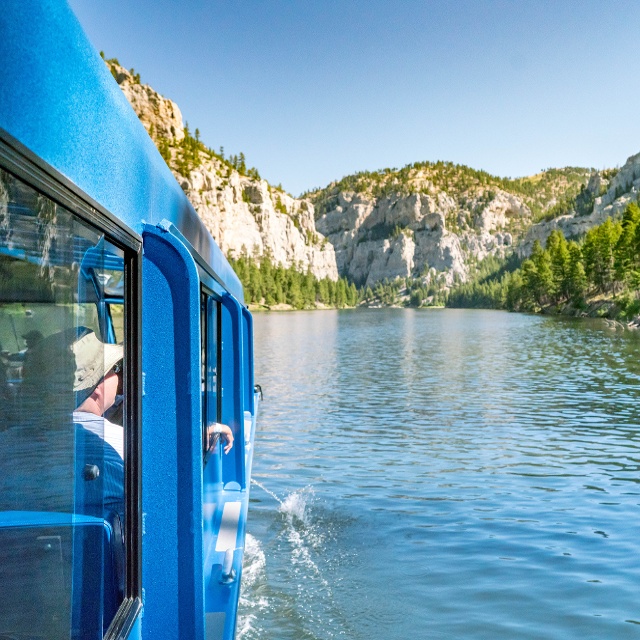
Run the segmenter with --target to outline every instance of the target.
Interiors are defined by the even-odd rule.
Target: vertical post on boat
[[[222,383],[221,421],[232,429],[234,436],[234,445],[229,454],[223,457],[223,482],[225,486],[229,483],[236,483],[241,490],[246,489],[245,467],[244,417],[245,401],[245,347],[243,339],[243,308],[237,300],[229,294],[224,294],[221,301],[221,327],[222,349],[221,377]]]

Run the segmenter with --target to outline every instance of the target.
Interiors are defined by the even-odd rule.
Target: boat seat
[[[97,640],[102,638],[122,599],[123,550],[121,534],[117,530],[118,525],[99,518],[59,513],[6,511],[0,513],[0,640],[16,637],[22,640]]]

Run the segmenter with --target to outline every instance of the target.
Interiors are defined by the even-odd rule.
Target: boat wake
[[[279,510],[285,516],[287,526],[285,530],[285,534],[291,546],[291,562],[294,567],[300,567],[304,569],[303,575],[305,579],[313,578],[316,582],[316,588],[321,587],[329,598],[333,597],[331,586],[324,577],[318,565],[314,560],[311,552],[322,548],[325,536],[318,526],[313,524],[307,516],[307,508],[314,498],[314,493],[311,486],[290,494],[282,503]],[[307,584],[298,584],[298,590],[308,588]],[[296,573],[300,572],[296,568]]]
[[[288,495],[278,510],[284,515],[285,525],[283,532],[289,544],[291,590],[295,589],[296,612],[299,617],[299,624],[306,637],[316,640],[326,640],[335,638],[356,637],[344,614],[340,596],[335,591],[340,589],[341,573],[339,569],[342,560],[336,554],[336,530],[338,522],[332,509],[328,511],[318,504],[313,487],[309,486]]]
[[[262,489],[276,501],[278,507],[261,512],[267,519],[262,524],[261,542],[251,535],[247,535],[238,621],[238,638],[242,640],[265,640],[265,629],[279,628],[278,640],[292,639],[323,640],[357,636],[343,613],[338,591],[342,577],[342,558],[336,556],[337,549],[334,543],[340,523],[332,511],[328,511],[318,504],[313,487],[309,486],[291,493],[282,499],[253,478],[253,483]]]
[[[280,512],[288,516],[295,518],[304,524],[307,524],[306,515],[307,501],[314,496],[312,487],[307,487],[307,488],[294,492],[288,495],[285,500],[280,502]]]
[[[240,599],[240,611],[242,611],[238,618],[237,627],[237,637],[246,640],[261,637],[262,630],[259,626],[259,620],[263,612],[269,608],[269,602],[265,593],[266,583],[266,557],[259,541],[247,532],[245,543]]]

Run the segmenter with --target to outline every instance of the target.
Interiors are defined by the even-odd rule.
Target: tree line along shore
[[[242,256],[238,258],[227,258],[244,286],[245,301],[254,309],[288,309],[339,308],[354,307],[361,301],[361,293],[353,283],[349,283],[346,278],[339,278],[336,282],[328,278],[318,279],[309,271],[305,272],[299,267],[285,267],[280,264],[274,264],[270,256],[266,255],[258,259],[248,256]]]

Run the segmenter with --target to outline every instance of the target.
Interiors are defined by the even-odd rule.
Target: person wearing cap
[[[104,421],[102,414],[113,402],[118,384],[117,364],[122,362],[123,346],[102,343],[95,333],[82,327],[74,327],[46,336],[34,346],[31,355],[33,359],[29,375],[23,378],[16,401],[16,416],[13,423],[0,433],[0,510],[18,510],[72,512],[109,519],[115,512],[124,522],[124,472],[122,427]]]
[[[115,402],[119,384],[119,374],[121,370],[124,354],[122,345],[103,343],[94,332],[88,332],[76,340],[71,347],[75,361],[75,370],[73,388],[76,408],[73,414],[73,421],[82,436],[77,438],[77,455],[85,467],[94,468],[97,474],[95,480],[83,482],[83,510],[91,515],[117,513],[122,524],[124,520],[124,428],[109,421],[103,415]],[[96,493],[101,487],[101,493]]]
[[[112,407],[116,400],[119,385],[124,353],[122,345],[102,343],[93,331],[80,338],[72,346],[76,364],[74,387],[77,407],[73,414],[74,423],[78,424],[99,436],[118,453],[122,460],[124,457],[124,436],[123,427],[115,424],[103,417],[105,412]]]
[[[115,404],[120,380],[118,375],[121,371],[123,358],[123,347],[119,345],[102,343],[94,333],[89,333],[74,343],[73,348],[76,361],[76,369],[74,389],[78,406],[74,413],[74,422],[97,435],[117,451],[121,458],[124,458],[123,445],[123,427],[112,423],[103,415]],[[216,422],[213,426],[213,433],[219,434],[225,443],[224,450],[225,454],[229,453],[233,445],[234,439],[233,433],[229,426]]]

